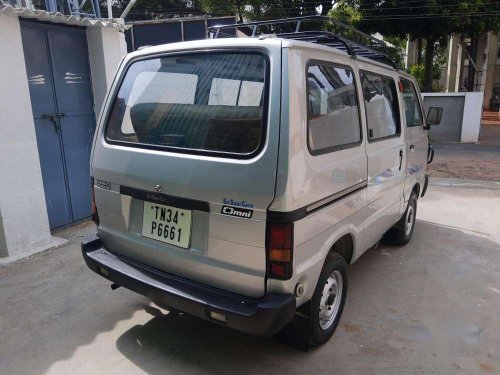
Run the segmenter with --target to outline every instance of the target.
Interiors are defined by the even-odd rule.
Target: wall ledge
[[[23,259],[27,258],[39,253],[49,250],[61,247],[67,244],[69,240],[63,238],[55,237],[51,237],[46,241],[41,242],[34,246],[27,246],[29,250],[10,256],[4,257],[0,257],[0,266],[9,264],[17,261]]]

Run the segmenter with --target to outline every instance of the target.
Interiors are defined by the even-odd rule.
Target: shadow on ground
[[[406,247],[383,247],[365,253],[349,270],[349,297],[341,324],[334,337],[329,343],[308,353],[298,351],[270,338],[261,338],[243,334],[185,315],[152,310],[154,317],[145,324],[132,327],[119,337],[116,343],[118,350],[133,363],[148,374],[183,373],[207,373],[211,374],[232,373],[327,373],[351,374],[364,373],[397,374],[421,372],[426,373],[483,373],[500,371],[500,365],[492,356],[500,347],[500,340],[495,333],[500,331],[499,295],[487,288],[500,283],[500,259],[499,244],[481,236],[444,226],[418,220],[414,238]],[[477,306],[481,299],[484,305]]]

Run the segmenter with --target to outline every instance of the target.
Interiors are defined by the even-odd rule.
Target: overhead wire
[[[479,11],[473,11],[435,14],[437,13],[415,14],[364,14],[362,18],[368,20],[373,20],[378,19],[383,20],[406,19],[443,18],[459,16],[469,16],[473,17],[484,16],[495,16],[500,15],[500,12],[495,10],[481,10]],[[456,7],[457,4],[428,5],[422,6],[423,5],[412,6],[407,3],[418,4],[429,0],[408,0],[410,1],[401,0],[408,6],[404,7],[399,7],[377,8],[378,0],[375,0],[373,8],[361,7],[358,9],[363,12],[385,12],[389,10],[408,9],[441,8]],[[190,8],[178,7],[158,8],[134,8],[130,13],[138,15],[145,12],[174,14],[177,12],[188,13],[191,9],[193,13],[202,14],[206,13],[199,8]],[[279,4],[270,4],[268,10],[263,14],[271,15],[278,12],[287,11],[296,11],[308,6],[318,7],[321,1],[302,1],[295,6],[289,4],[282,6]],[[207,13],[213,15],[233,15],[231,10],[224,6],[212,7],[212,11]],[[490,1],[480,4],[469,4],[475,7],[482,7],[490,5],[500,5],[500,1]],[[400,0],[393,0],[397,4]]]
[[[485,11],[481,12],[465,12],[445,13],[437,14],[433,13],[421,14],[400,14],[392,15],[394,14],[366,15],[362,16],[362,19],[370,20],[399,19],[414,19],[437,18],[450,18],[459,16],[466,17],[493,16],[500,16],[500,11]],[[130,12],[130,14],[142,14],[147,11],[154,13],[170,13],[175,14],[176,11],[181,11],[188,14],[190,9],[182,8],[145,9],[137,9]],[[270,14],[282,11],[295,11],[301,9],[292,7],[288,8],[280,7],[278,8],[272,8],[263,13],[266,14]],[[234,15],[229,12],[219,12],[217,8],[211,12],[207,12],[207,14],[214,15],[214,14],[221,15]],[[206,14],[202,10],[192,9],[193,13]]]

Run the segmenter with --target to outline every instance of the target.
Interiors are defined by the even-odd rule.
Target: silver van
[[[429,177],[425,173],[429,156],[428,125],[439,123],[440,109],[431,107],[425,124],[421,96],[414,78],[392,66],[389,59],[374,48],[353,42],[330,32],[299,31],[304,18],[286,20],[298,24],[292,33],[258,35],[259,22],[245,25],[254,37],[227,37],[229,26],[216,27],[213,39],[149,47],[125,56],[105,102],[96,132],[91,159],[94,197],[93,209],[98,235],[82,242],[83,256],[89,268],[114,283],[149,297],[157,304],[251,334],[272,335],[300,324],[299,337],[310,346],[327,342],[338,325],[346,299],[348,266],[381,240],[402,246],[410,240],[414,229],[418,198],[425,194]]]

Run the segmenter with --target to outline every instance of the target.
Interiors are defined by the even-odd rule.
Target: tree
[[[238,16],[240,21],[245,21],[269,19],[294,17],[298,16],[318,14],[326,15],[333,5],[338,0],[273,0],[269,1],[263,0],[138,0],[126,20],[134,20],[168,18],[179,16],[203,14],[208,14],[212,16]],[[113,11],[114,15],[119,15],[125,8],[130,0],[113,0]],[[107,0],[100,0],[101,14],[107,15]]]
[[[246,20],[250,21],[255,20],[276,19],[318,14],[325,15],[332,9],[333,4],[337,0],[272,0],[270,1],[262,0],[200,0],[201,8],[207,13],[213,15],[221,15],[236,14],[241,21]]]
[[[433,65],[436,46],[437,41],[444,42],[452,34],[466,35],[473,38],[484,32],[500,29],[500,3],[489,0],[416,0],[411,2],[400,0],[375,1],[371,0],[341,0],[332,13],[344,17],[357,27],[368,33],[379,32],[384,35],[404,37],[409,35],[411,39],[424,39],[426,43],[424,62],[424,90],[431,91],[433,79]]]

